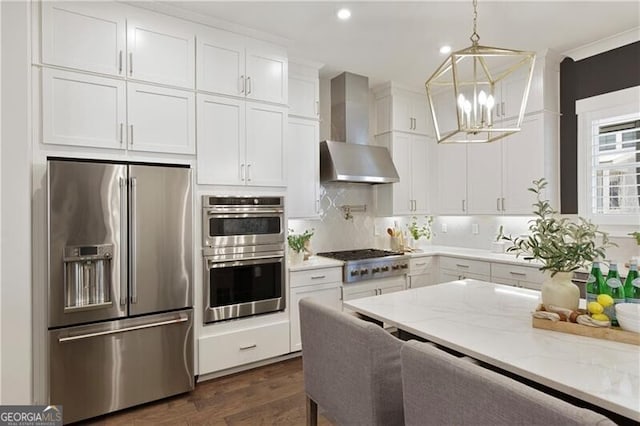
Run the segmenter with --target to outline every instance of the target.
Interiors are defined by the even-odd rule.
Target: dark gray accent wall
[[[640,42],[636,42],[606,52],[577,61],[567,57],[562,62],[560,68],[560,162],[561,166],[560,177],[561,212],[567,214],[574,214],[578,212],[577,152],[577,118],[574,104],[578,100],[640,85]]]

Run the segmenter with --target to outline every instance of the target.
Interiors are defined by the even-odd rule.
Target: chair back
[[[616,425],[611,420],[595,412],[578,407],[476,364],[464,361],[432,346],[415,341],[406,342],[401,351],[405,421],[407,425],[489,425],[493,426],[534,425],[560,425],[564,426],[607,425]]]
[[[400,356],[400,352],[403,342],[393,336],[380,327],[345,313],[331,309],[307,298],[300,300],[299,304],[305,390],[308,396],[327,412],[329,417],[341,425],[380,425],[391,426],[404,424]]]

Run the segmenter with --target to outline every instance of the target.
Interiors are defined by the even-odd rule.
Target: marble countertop
[[[539,261],[529,261],[510,253],[495,253],[487,250],[448,246],[427,245],[420,248],[420,251],[407,253],[413,257],[430,256],[435,256],[439,255],[446,256],[451,256],[475,260],[490,261],[517,265],[538,267],[542,265]]]
[[[640,422],[640,346],[532,328],[530,314],[539,302],[539,292],[468,279],[344,302],[345,307],[523,377]]]
[[[320,256],[311,256],[309,259],[295,265],[287,264],[289,271],[298,271],[318,269],[336,267],[342,267],[345,262]]]

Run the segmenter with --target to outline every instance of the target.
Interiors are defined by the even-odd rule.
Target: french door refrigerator
[[[65,424],[194,389],[193,344],[192,220],[191,171],[187,167],[50,159],[48,164],[49,360],[49,392],[51,404],[62,404]]]

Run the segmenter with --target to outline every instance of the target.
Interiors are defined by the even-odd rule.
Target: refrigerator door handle
[[[76,336],[62,337],[58,339],[58,342],[63,343],[67,342],[80,340],[88,338],[110,335],[145,329],[162,326],[179,323],[186,322],[190,318],[181,315],[181,317],[176,319],[169,320],[144,324],[137,326],[127,327],[119,329],[113,330],[109,330],[78,335]]]
[[[122,177],[119,178],[120,194],[120,242],[120,305],[126,305],[127,301],[127,278],[128,276],[127,271],[128,267],[127,254],[127,226],[126,221],[127,215],[126,211],[127,191],[127,180]]]
[[[129,270],[130,276],[131,294],[130,301],[133,305],[137,303],[136,260],[137,253],[136,240],[137,224],[136,220],[137,212],[137,205],[136,201],[137,193],[137,179],[134,177],[130,177],[130,210],[129,208],[130,215],[129,222],[131,230],[129,235],[130,251],[130,266]]]

